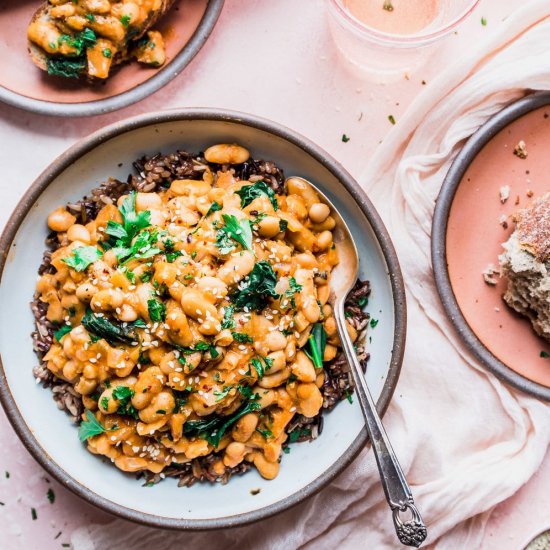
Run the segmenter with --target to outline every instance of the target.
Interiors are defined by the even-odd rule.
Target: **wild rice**
[[[81,200],[67,205],[67,209],[76,216],[79,223],[85,224],[94,219],[105,204],[115,203],[122,196],[132,191],[151,192],[167,188],[173,179],[200,179],[208,166],[214,175],[219,171],[233,171],[235,177],[241,179],[264,180],[278,193],[284,192],[284,172],[272,162],[251,159],[238,166],[218,165],[206,162],[202,153],[193,156],[183,150],[166,155],[157,154],[151,157],[143,157],[135,161],[133,165],[137,173],[129,175],[126,182],[110,178]],[[53,398],[59,409],[63,410],[79,425],[84,408],[81,397],[71,384],[57,378],[48,370],[43,358],[52,345],[56,328],[46,317],[47,305],[35,296],[31,306],[35,320],[36,329],[32,334],[34,349],[40,361],[40,365],[33,367],[33,376],[46,388],[51,388]],[[353,383],[350,370],[343,353],[339,352],[335,358],[324,366],[325,379],[322,389],[324,398],[323,407],[318,415],[312,418],[297,415],[287,428],[290,442],[313,440],[322,433],[324,415],[343,399],[350,398],[353,392]],[[247,462],[226,470],[221,477],[215,473],[214,464],[221,459],[221,453],[195,459],[185,464],[170,466],[163,471],[163,476],[147,472],[137,476],[145,478],[145,484],[156,484],[166,477],[178,477],[178,486],[190,486],[197,482],[227,483],[232,475],[245,473],[251,466]],[[360,305],[365,303],[370,293],[369,281],[358,281],[346,302],[346,316],[358,333],[357,351],[362,367],[366,368],[369,357],[364,345],[365,333],[369,318]],[[61,245],[55,233],[50,233],[46,240],[47,249],[44,254],[42,263],[38,271],[40,275],[53,272],[51,265],[51,253]]]

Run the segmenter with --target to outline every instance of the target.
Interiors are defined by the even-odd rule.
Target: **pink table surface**
[[[0,228],[4,224],[24,191],[49,162],[77,140],[104,125],[131,115],[171,107],[194,106],[223,107],[251,112],[283,123],[311,138],[339,160],[353,174],[358,176],[391,127],[388,116],[393,115],[397,121],[413,99],[435,75],[484,35],[497,29],[502,20],[517,6],[517,0],[483,0],[470,20],[449,41],[443,53],[426,67],[395,84],[383,85],[364,81],[347,72],[341,64],[327,28],[323,0],[296,1],[292,0],[227,0],[219,22],[207,44],[182,75],[158,93],[139,104],[113,114],[87,119],[55,119],[31,114],[0,104],[0,163],[3,172],[0,181]],[[47,477],[18,440],[4,414],[0,411],[0,549],[15,550],[39,547],[43,550],[58,549],[69,543],[72,530],[91,521],[106,522],[112,517],[96,510]],[[546,460],[537,475],[515,495],[495,509],[488,521],[483,548],[503,550],[517,550],[541,529],[550,527],[550,460]],[[49,488],[55,492],[55,502],[51,505],[46,495]],[[34,522],[30,513],[34,506],[38,517]],[[341,139],[343,132],[351,138],[346,144]],[[487,18],[487,26],[481,26],[481,16]]]

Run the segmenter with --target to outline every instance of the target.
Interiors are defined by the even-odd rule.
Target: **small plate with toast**
[[[150,95],[165,85],[182,71],[206,42],[221,12],[225,0],[152,0],[145,2],[122,2],[118,0],[77,1],[51,0],[41,1],[21,0],[6,0],[0,4],[0,63],[3,69],[0,75],[0,100],[17,107],[41,114],[60,116],[90,116],[110,112],[130,105]]]
[[[432,257],[436,283],[443,304],[451,321],[473,354],[494,374],[516,388],[544,400],[550,400],[550,156],[550,92],[530,95],[510,105],[493,117],[472,136],[458,155],[447,174],[437,201],[432,228]]]

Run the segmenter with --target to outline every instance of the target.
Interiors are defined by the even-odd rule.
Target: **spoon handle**
[[[402,544],[409,546],[419,547],[426,538],[427,534],[427,529],[414,502],[411,490],[406,480],[377,411],[346,327],[344,312],[344,298],[337,301],[335,309],[335,317],[344,352],[352,370],[356,393],[366,422],[367,431],[369,435],[378,466],[382,484],[388,503],[393,513],[394,526],[398,537]],[[406,520],[400,514],[409,515]]]

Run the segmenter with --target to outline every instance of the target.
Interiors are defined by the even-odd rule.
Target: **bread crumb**
[[[526,194],[529,198],[533,197],[534,193],[532,190],[527,190]]]
[[[510,187],[511,186],[508,185],[500,187],[499,194],[501,203],[504,204],[508,199],[510,195]]]
[[[528,154],[525,141],[521,140],[520,140],[514,149],[514,155],[521,159],[526,159],[528,155]]]
[[[493,286],[495,286],[498,282],[495,278],[496,275],[500,276],[500,269],[495,266],[495,265],[491,263],[485,269],[482,273],[483,278],[486,284]]]
[[[515,201],[516,202],[513,204],[518,205],[520,204],[520,197],[521,196],[517,195]]]
[[[499,218],[499,224],[505,229],[509,228],[508,227],[507,216],[504,214],[502,214]]]

